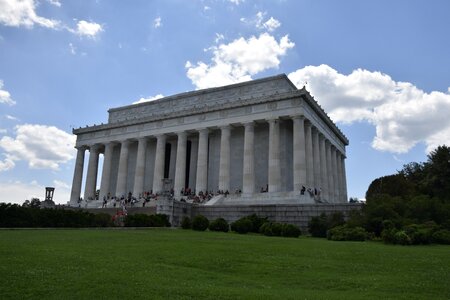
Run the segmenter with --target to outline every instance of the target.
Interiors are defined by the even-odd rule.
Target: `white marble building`
[[[163,188],[163,178],[171,178],[176,198],[180,198],[180,190],[188,187],[197,192],[223,190],[232,193],[236,190],[242,190],[241,201],[253,201],[257,199],[271,199],[272,203],[283,202],[283,199],[294,199],[299,203],[310,203],[315,201],[307,195],[300,196],[302,186],[320,191],[320,201],[331,203],[347,203],[345,164],[345,150],[348,140],[305,89],[297,89],[285,74],[221,87],[183,93],[148,102],[110,109],[108,123],[75,129],[77,154],[70,204],[75,206],[80,196],[86,199],[94,198],[97,186],[101,186],[99,199],[106,195],[121,197],[131,192],[137,197],[145,191],[161,192]],[[86,152],[89,152],[84,194],[81,194]],[[99,171],[98,164],[101,153],[104,157],[103,169]],[[267,187],[269,192],[261,195],[260,190]]]

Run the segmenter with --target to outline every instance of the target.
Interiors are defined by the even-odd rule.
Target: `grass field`
[[[0,299],[22,299],[26,298],[43,299],[149,299],[450,299],[450,246],[423,246],[407,247],[386,245],[374,242],[333,242],[321,239],[303,237],[296,239],[268,237],[256,235],[245,235],[165,229],[148,229],[144,230],[0,230]]]

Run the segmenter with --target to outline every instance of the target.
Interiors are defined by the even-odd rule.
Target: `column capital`
[[[200,133],[206,134],[204,133],[208,134],[209,133],[209,129],[207,128],[203,128],[196,130]]]
[[[272,117],[274,118],[270,118],[264,119],[270,124],[275,123],[279,123],[280,119],[277,117]]]
[[[73,147],[75,148],[79,151],[84,151],[88,149],[90,147],[86,145],[82,145],[81,146],[77,146]]]
[[[100,150],[103,146],[103,144],[94,144],[89,146],[89,151],[92,152],[99,152]]]
[[[153,136],[158,139],[162,138],[166,138],[168,136],[164,133],[159,133],[161,134],[157,134]]]
[[[146,136],[142,137],[138,137],[137,140],[139,142],[145,142],[150,138]]]
[[[245,127],[254,127],[255,123],[254,121],[248,121],[250,122],[246,122],[240,123]]]
[[[120,144],[124,146],[128,146],[130,144],[131,140],[127,139],[119,141]]]
[[[295,119],[304,120],[306,119],[304,115],[290,115],[289,117],[293,120]]]
[[[186,137],[187,136],[187,132],[185,131],[178,131],[180,132],[176,132],[176,135],[179,137]]]
[[[223,125],[219,127],[221,130],[230,130],[231,129],[231,125],[229,124],[225,125]]]
[[[118,144],[118,142],[116,141],[110,141],[103,143],[105,147],[108,146],[114,146]]]

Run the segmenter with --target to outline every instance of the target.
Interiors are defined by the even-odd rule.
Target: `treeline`
[[[115,226],[136,227],[169,227],[170,224],[166,215],[159,214],[155,215],[135,214],[137,215],[121,215],[118,222],[117,215],[113,216],[103,213],[94,214],[83,210],[73,210],[58,208],[51,208],[41,209],[37,207],[24,206],[20,206],[16,204],[10,204],[0,203],[0,228],[76,228],[99,227],[111,227]]]
[[[103,213],[97,214],[90,213],[82,210],[67,210],[59,208],[57,209],[41,209],[37,207],[23,207],[16,204],[10,204],[0,203],[0,228],[35,228],[64,227],[71,228],[94,227],[104,227],[113,226],[113,224],[111,216]]]
[[[361,239],[361,228],[366,232],[367,238],[376,239],[381,239],[387,243],[400,244],[414,244],[443,243],[450,244],[450,148],[446,146],[440,146],[430,153],[426,162],[422,163],[410,163],[406,165],[396,174],[382,177],[374,180],[370,185],[366,194],[366,202],[361,211],[352,213],[346,223],[340,215],[315,217],[310,222],[311,235],[332,237],[336,230],[331,231],[332,228],[338,227],[338,236],[342,237],[348,231],[358,228],[358,235]]]

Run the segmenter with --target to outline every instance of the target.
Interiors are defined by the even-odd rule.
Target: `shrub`
[[[184,229],[190,229],[192,228],[191,219],[189,217],[185,216],[184,216],[181,223],[181,227]]]
[[[411,243],[411,239],[404,230],[398,230],[394,235],[394,242],[395,244],[404,245],[410,245]]]
[[[198,231],[204,231],[208,228],[209,224],[209,220],[204,216],[202,215],[198,215],[194,217],[192,223],[192,229]]]
[[[263,224],[262,225],[260,228],[259,232],[264,235],[268,236],[272,236],[272,232],[271,230],[272,224],[271,222],[267,222]]]
[[[381,239],[382,239],[384,243],[389,244],[395,244],[396,238],[395,240],[395,235],[397,232],[398,231],[394,228],[389,228],[391,229],[384,229],[381,234]]]
[[[411,225],[405,226],[404,229],[405,233],[409,236],[411,240],[411,244],[430,244],[432,241],[432,227],[427,227],[426,225],[420,224],[422,225],[413,224]]]
[[[338,241],[363,241],[367,239],[367,232],[361,227],[349,227],[345,225],[342,225],[334,227],[327,232],[327,237],[329,240]]]
[[[262,225],[259,232],[267,236],[273,236],[294,237],[298,237],[302,234],[301,233],[300,229],[296,226],[291,224],[284,224],[273,222],[267,222]]]
[[[239,219],[231,224],[231,230],[241,234],[243,234],[247,233],[251,231],[253,227],[251,220],[246,217]]]
[[[327,218],[326,216],[323,212],[320,216],[316,217],[312,217],[310,221],[308,223],[308,229],[310,233],[313,237],[326,237],[327,235]]]
[[[141,214],[136,214],[132,215],[128,215],[125,217],[124,224],[125,227],[163,227],[170,226],[170,224],[166,215],[162,214],[151,215]]]
[[[445,229],[441,229],[443,230],[439,230],[433,233],[432,238],[433,242],[441,244],[445,244],[450,245],[450,231]]]
[[[283,224],[282,227],[281,235],[284,237],[294,237],[296,238],[300,236],[301,234],[301,230],[296,226],[292,224]]]
[[[258,233],[260,228],[264,223],[268,222],[267,217],[259,217],[255,214],[253,214],[246,217],[244,217],[248,219],[251,221],[252,225],[250,232]]]
[[[171,225],[169,221],[169,217],[167,215],[163,214],[156,214],[154,215],[150,215],[150,227],[170,227]]]
[[[210,223],[209,228],[209,230],[213,231],[228,232],[229,230],[229,226],[228,222],[224,219],[222,218],[218,218]]]

